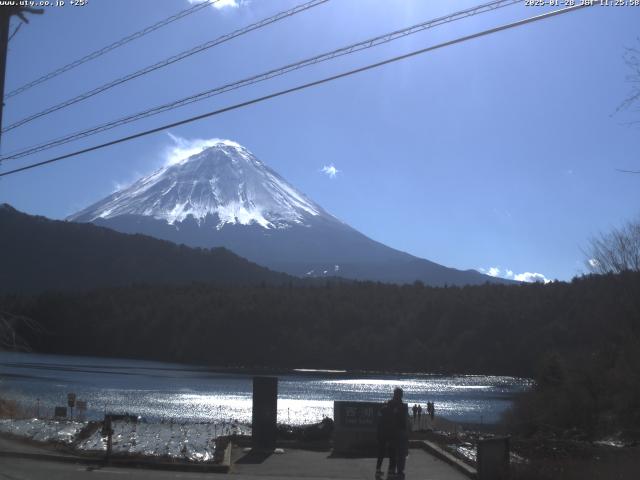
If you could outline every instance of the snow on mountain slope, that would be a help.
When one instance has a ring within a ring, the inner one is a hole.
[[[329,216],[324,210],[294,188],[242,146],[229,140],[218,140],[215,144],[179,162],[161,169],[139,180],[132,185],[69,217],[71,221],[92,221],[126,215],[140,215],[162,220],[172,225],[191,216],[198,222],[210,215],[218,217],[218,230],[226,224],[259,225],[265,229],[286,228],[294,224],[304,224],[307,218],[321,215]]]
[[[90,222],[125,233],[140,233],[188,246],[206,248],[222,246],[245,258],[274,270],[300,276],[337,274],[346,278],[402,283],[419,280],[431,285],[461,285],[503,281],[472,270],[462,271],[440,265],[394,249],[373,240],[332,216],[292,186],[242,146],[229,140],[197,141],[198,147],[189,147],[165,167],[68,218],[80,222]]]

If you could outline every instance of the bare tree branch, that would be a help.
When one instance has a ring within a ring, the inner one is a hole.
[[[626,77],[626,81],[631,84],[631,89],[627,97],[619,104],[614,113],[619,113],[624,110],[629,110],[633,106],[637,107],[640,102],[640,47],[627,47],[623,55],[623,59],[630,71]],[[624,173],[640,174],[639,170],[633,170],[615,169],[618,171]],[[632,126],[640,124],[640,120],[634,120],[626,122],[627,126]],[[640,108],[633,108],[634,113],[640,111]],[[637,42],[640,44],[640,37]]]
[[[586,260],[586,265],[589,271],[602,274],[611,273],[619,273],[625,271],[640,271],[640,219],[634,221],[630,221],[620,228],[614,229],[610,232],[601,234],[591,239]]]
[[[626,79],[631,85],[631,90],[627,96],[616,109],[616,113],[627,109],[638,102],[640,99],[640,49],[636,47],[631,48],[626,48],[623,57],[625,62],[631,71],[626,77]]]

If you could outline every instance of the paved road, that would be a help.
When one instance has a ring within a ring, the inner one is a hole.
[[[122,480],[126,478],[137,479],[157,479],[162,480],[167,479],[211,479],[214,474],[208,473],[207,474],[135,469],[115,468],[99,468],[89,467],[85,465],[64,463],[57,462],[4,457],[0,459],[0,480],[82,480],[87,479],[104,480],[113,479]]]
[[[38,445],[34,442],[33,444],[26,441],[22,441],[0,435],[0,452],[10,452],[32,454],[64,455],[64,453],[51,449],[47,449],[42,446]]]
[[[230,480],[272,480],[296,478],[314,480],[358,479],[373,480],[375,459],[367,458],[347,459],[329,457],[327,452],[314,452],[298,450],[289,450],[281,455],[272,455],[266,458],[257,458],[240,454],[236,455],[237,461],[229,475]],[[16,458],[12,457],[0,457],[0,480],[66,480],[87,479],[104,480],[129,478],[133,480],[154,479],[162,480],[167,479],[210,479],[214,476],[224,477],[225,474],[177,472],[113,467],[99,468],[78,464]],[[407,465],[407,480],[467,480],[467,478],[447,464],[421,450],[411,450]]]
[[[373,480],[375,473],[375,458],[332,458],[328,452],[316,452],[301,450],[288,450],[284,455],[271,455],[260,463],[253,463],[250,457],[246,456],[235,459],[232,476],[237,480],[243,479],[252,480],[267,477],[271,479],[290,479],[295,478],[319,480],[330,479],[362,479]],[[420,449],[411,449],[407,460],[406,475],[406,480],[468,480],[468,478],[446,463]],[[387,459],[382,467],[387,467]]]
[[[12,438],[0,436],[0,480],[32,480],[121,479],[125,476],[134,480],[153,479],[209,479],[217,475],[224,478],[225,474],[205,473],[196,473],[173,471],[116,467],[100,467],[95,461],[92,465],[77,463],[64,452],[38,445],[16,440]],[[266,455],[247,453],[242,448],[234,447],[232,457],[233,468],[229,474],[230,480],[285,479],[331,480],[348,479],[374,479],[375,458],[343,458],[331,456],[330,452],[288,449],[282,454],[274,454]],[[407,461],[406,480],[467,480],[468,478],[449,465],[421,449],[411,449]],[[67,457],[52,461],[50,456]],[[31,458],[23,458],[26,454]],[[383,467],[387,466],[386,459]]]

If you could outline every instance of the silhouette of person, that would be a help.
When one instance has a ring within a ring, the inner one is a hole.
[[[392,464],[395,465],[395,449],[393,441],[394,429],[394,420],[388,402],[383,405],[378,414],[377,435],[378,449],[376,467],[376,476],[382,476],[382,464],[385,456],[389,455],[389,472],[391,473]]]
[[[414,424],[417,416],[418,408],[417,404],[414,404],[415,405],[412,408],[413,418]]]
[[[409,419],[408,410],[408,405],[402,401],[403,391],[400,387],[394,389],[393,398],[386,404],[389,406],[393,420],[393,431],[394,457],[390,457],[389,473],[395,472],[398,479],[404,478],[405,463],[408,452],[408,423]]]

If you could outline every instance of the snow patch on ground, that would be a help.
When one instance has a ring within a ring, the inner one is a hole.
[[[164,422],[157,423],[114,421],[112,427],[114,431],[112,439],[112,451],[114,455],[121,454],[165,457],[196,462],[213,461],[215,450],[215,439],[220,436],[236,434],[250,435],[251,427],[235,421],[219,423],[186,423]],[[87,422],[37,419],[0,419],[0,432],[6,433],[41,442],[56,442],[63,443],[83,452],[107,452],[107,437],[103,436],[100,428],[84,439],[79,438],[80,432],[87,426]]]
[[[17,419],[13,420],[7,419],[0,419],[0,432],[7,433],[37,441],[46,442],[52,441],[67,444],[72,444],[75,440],[79,432],[86,426],[86,422],[70,421],[45,420],[32,418],[34,419]]]

